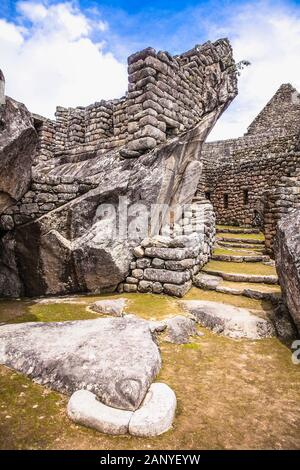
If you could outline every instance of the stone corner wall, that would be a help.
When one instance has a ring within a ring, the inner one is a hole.
[[[0,105],[4,104],[5,102],[5,78],[0,68]]]
[[[209,202],[191,204],[189,210],[185,210],[184,217],[172,226],[164,226],[162,232],[171,230],[171,234],[167,236],[160,235],[145,239],[133,251],[135,259],[131,262],[129,275],[119,287],[119,292],[135,292],[165,294],[180,297],[184,296],[192,286],[193,278],[208,261],[211,257],[215,238],[215,217],[212,206]]]

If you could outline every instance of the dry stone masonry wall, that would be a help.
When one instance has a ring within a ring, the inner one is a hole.
[[[208,201],[201,203],[194,203],[185,211],[184,216],[177,223],[172,225],[170,235],[144,239],[133,251],[135,259],[130,266],[131,272],[124,282],[119,287],[119,292],[149,292],[159,294],[163,293],[182,297],[191,288],[193,276],[198,274],[200,270],[210,259],[215,239],[215,216],[212,206]]]
[[[57,106],[55,122],[35,115],[35,123],[39,138],[38,161],[44,161],[67,150],[82,148],[86,150],[99,149],[109,150],[120,147],[127,146],[122,152],[123,157],[135,157],[153,148],[167,139],[193,127],[204,114],[212,110],[220,99],[216,91],[216,86],[220,86],[221,73],[232,63],[232,52],[227,40],[219,40],[213,44],[209,42],[198,46],[179,56],[172,56],[166,52],[156,52],[152,47],[131,55],[128,59],[129,82],[126,96],[116,100],[100,101],[86,107],[68,108]],[[228,82],[224,82],[224,100],[227,93]]]
[[[283,215],[299,205],[300,191],[300,156],[299,152],[300,120],[300,97],[296,90],[290,85],[282,85],[271,100],[249,127],[246,135],[241,138],[215,142],[205,144],[203,150],[204,170],[198,186],[198,194],[206,196],[212,203],[216,213],[217,223],[221,224],[255,226],[260,226],[265,231],[267,252],[272,253],[277,223]]]

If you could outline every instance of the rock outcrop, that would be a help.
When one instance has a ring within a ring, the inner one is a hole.
[[[243,308],[239,308],[234,306],[210,301],[204,301],[193,300],[189,301],[182,301],[182,304],[185,309],[194,316],[197,322],[202,326],[209,328],[216,333],[222,334],[236,339],[245,338],[253,340],[271,337],[276,335],[275,329],[271,321],[253,314],[248,310]]]
[[[146,321],[129,316],[122,318],[105,318],[93,320],[53,323],[31,323],[12,325],[5,325],[0,328],[0,363],[25,374],[37,382],[53,389],[70,395],[81,388],[90,391],[105,405],[125,410],[135,410],[139,407],[161,366],[161,360],[158,348],[153,339],[150,327]]]
[[[278,224],[277,233],[275,240],[275,257],[277,270],[282,293],[283,300],[289,311],[294,321],[299,334],[300,332],[300,210],[295,210],[289,215],[282,219]]]
[[[10,206],[20,200],[28,189],[31,181],[31,171],[33,159],[37,143],[37,135],[33,125],[33,121],[31,115],[24,105],[8,97],[4,97],[4,77],[0,70],[0,176],[0,216]]]

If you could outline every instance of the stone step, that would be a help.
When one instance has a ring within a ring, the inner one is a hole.
[[[265,248],[265,246],[261,244],[252,244],[240,243],[217,240],[217,245],[220,246],[227,248],[235,248],[247,250],[247,251],[252,250],[256,251],[263,252]]]
[[[269,262],[270,260],[269,256],[265,255],[256,255],[250,254],[252,255],[240,255],[220,254],[213,254],[211,259],[218,261],[224,261],[240,263],[247,262]]]
[[[216,232],[218,233],[222,233],[241,234],[259,234],[260,232],[261,231],[257,228],[240,227],[228,226],[217,225],[216,228]]]
[[[220,276],[225,280],[236,282],[244,282],[274,284],[278,282],[277,272],[273,266],[268,266],[259,262],[255,263],[247,262],[249,263],[238,263],[223,261],[217,261],[211,260],[203,269],[203,271],[209,274]]]
[[[223,236],[226,235],[222,233],[217,235],[216,240],[219,241],[234,243],[252,244],[263,245],[265,244],[265,240],[264,239],[254,238],[241,238],[232,236],[235,234],[227,234],[231,236]]]
[[[259,283],[234,282],[226,281],[220,276],[211,275],[200,271],[198,275],[194,276],[193,281],[194,285],[202,289],[209,290],[225,294],[248,297],[249,298],[277,303],[281,297],[281,290],[279,285],[274,285]]]

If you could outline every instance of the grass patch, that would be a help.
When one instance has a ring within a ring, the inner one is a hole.
[[[247,234],[241,233],[237,234],[231,233],[223,233],[221,232],[217,234],[217,237],[227,238],[234,239],[239,239],[244,240],[242,239],[247,239],[255,241],[255,240],[264,241],[265,239],[265,237],[263,233],[253,234]]]
[[[254,263],[249,262],[237,263],[234,262],[220,261],[213,260],[205,265],[204,270],[217,271],[221,271],[229,273],[245,274],[254,275],[277,275],[275,267],[266,265],[260,262]]]
[[[238,250],[222,248],[215,248],[213,251],[213,255],[219,255],[238,256],[259,256],[259,254],[257,252],[248,250]]]
[[[281,289],[279,285],[272,285],[261,283],[253,283],[239,282],[235,282],[227,281],[223,280],[220,284],[220,288],[221,287],[239,288],[243,290],[246,289],[256,290],[260,292],[269,293],[280,293]]]
[[[217,302],[231,305],[242,308],[246,308],[252,310],[270,310],[273,308],[271,303],[267,301],[253,299],[243,296],[222,293],[211,290],[203,290],[194,286],[184,298],[184,300],[199,300]]]

